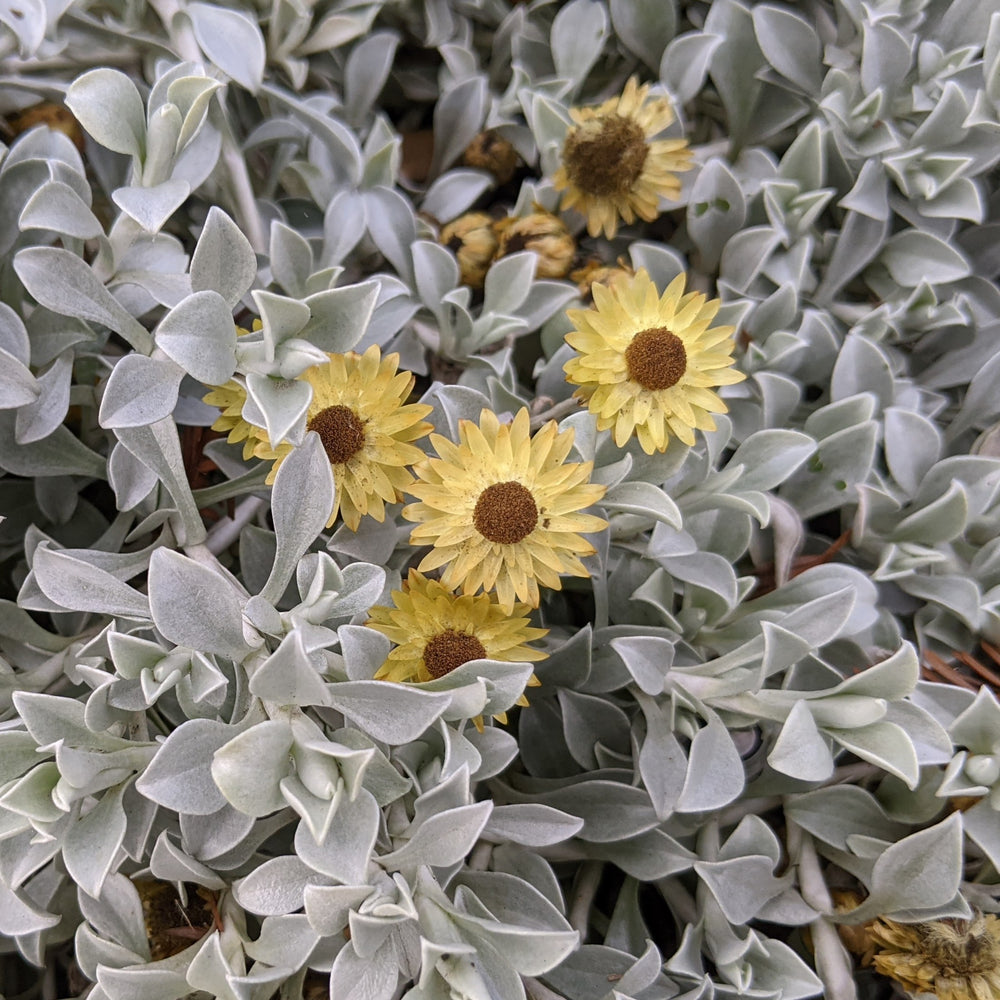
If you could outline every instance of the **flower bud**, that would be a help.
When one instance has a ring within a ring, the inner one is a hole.
[[[80,152],[84,151],[84,137],[80,124],[68,109],[58,104],[46,102],[31,106],[13,117],[10,122],[11,129],[15,135],[25,132],[40,124],[47,124],[52,130],[62,132],[68,136]]]
[[[491,129],[478,134],[464,151],[462,159],[463,165],[488,171],[493,174],[499,184],[504,184],[511,180],[517,168],[519,158],[514,146],[495,130]]]
[[[496,256],[501,257],[525,250],[533,251],[539,258],[536,274],[536,278],[564,278],[569,271],[576,252],[575,241],[559,218],[545,211],[536,211],[524,217],[510,217],[495,224],[499,244]]]
[[[473,288],[482,288],[486,273],[496,253],[498,242],[493,229],[493,218],[486,213],[472,212],[461,216],[441,229],[439,239],[441,243],[456,254],[463,283]]]
[[[592,287],[595,283],[604,285],[610,289],[627,287],[629,279],[634,277],[634,270],[621,260],[615,265],[608,265],[595,258],[591,258],[583,266],[572,271],[569,278],[576,283],[582,298],[589,301],[592,297]]]

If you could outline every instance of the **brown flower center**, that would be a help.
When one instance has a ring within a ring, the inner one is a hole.
[[[681,379],[687,369],[687,355],[683,341],[664,327],[643,330],[636,335],[624,352],[629,378],[646,390],[655,391],[672,387]]]
[[[970,924],[963,920],[933,922],[927,925],[922,948],[939,968],[953,975],[971,975],[1000,971],[1000,944],[990,933],[988,924],[981,918]]]
[[[538,522],[538,509],[530,490],[514,480],[491,485],[482,491],[477,501],[473,514],[473,524],[482,536],[488,540],[500,544],[514,544],[521,541],[534,530]]]
[[[330,462],[335,465],[345,463],[363,448],[365,441],[364,425],[354,411],[347,406],[336,405],[323,409],[308,421],[307,430],[318,432]]]
[[[614,114],[607,114],[587,121],[570,131],[564,143],[562,158],[570,180],[575,187],[588,194],[600,197],[628,194],[641,174],[648,152],[644,131],[633,119]]]
[[[436,679],[444,676],[468,661],[487,657],[487,650],[475,635],[463,633],[450,629],[435,636],[426,643],[423,654],[424,663],[432,677]]]

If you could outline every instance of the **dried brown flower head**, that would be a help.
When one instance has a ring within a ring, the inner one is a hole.
[[[484,212],[471,212],[463,215],[443,227],[438,240],[456,255],[460,269],[461,281],[472,288],[482,288],[486,274],[497,252],[498,242],[493,226],[494,219]]]
[[[478,134],[464,151],[462,161],[465,166],[485,170],[493,174],[499,184],[504,184],[512,179],[518,166],[519,158],[514,146],[493,129],[489,129]]]
[[[501,257],[525,250],[533,251],[539,259],[536,271],[536,278],[563,278],[569,273],[576,250],[575,241],[559,218],[547,211],[537,211],[523,217],[510,217],[495,224],[498,241],[497,257]]]

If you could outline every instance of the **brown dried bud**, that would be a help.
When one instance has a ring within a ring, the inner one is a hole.
[[[621,259],[614,265],[608,265],[595,258],[591,258],[583,266],[572,271],[569,278],[576,283],[581,296],[585,300],[592,299],[592,287],[595,283],[603,285],[611,289],[621,286],[626,286],[630,278],[634,277],[635,271]]]
[[[84,152],[84,136],[80,125],[73,115],[63,106],[49,102],[32,105],[11,118],[10,125],[12,132],[16,135],[23,133],[40,124],[48,125],[53,130],[62,132],[68,136],[80,152]]]
[[[575,241],[559,218],[549,212],[537,211],[525,217],[510,217],[497,222],[494,227],[497,233],[499,243],[497,256],[501,257],[525,250],[533,251],[539,258],[536,274],[536,278],[564,278],[570,270],[576,251]]]
[[[480,133],[475,137],[463,153],[462,162],[465,166],[486,170],[493,174],[499,184],[504,184],[511,180],[518,166],[519,158],[514,146],[495,130],[491,129]]]
[[[442,228],[439,238],[441,243],[456,254],[463,283],[474,288],[481,288],[490,265],[496,254],[498,243],[493,227],[493,220],[490,215],[480,212],[465,213]]]

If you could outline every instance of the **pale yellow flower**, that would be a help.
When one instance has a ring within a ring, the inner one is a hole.
[[[741,381],[747,376],[733,367],[733,326],[710,326],[721,304],[700,293],[684,294],[685,275],[676,277],[661,296],[643,268],[633,278],[620,280],[609,288],[597,282],[592,286],[593,308],[566,311],[575,329],[564,338],[579,353],[564,364],[567,381],[579,387],[574,393],[596,416],[599,429],[612,431],[616,445],[622,448],[634,433],[646,454],[665,450],[672,435],[689,445],[695,444],[694,430],[711,431],[715,426],[711,413],[726,413],[727,407],[712,388]]]
[[[425,404],[406,404],[416,379],[411,373],[397,370],[399,354],[382,355],[374,344],[363,354],[330,354],[328,364],[311,367],[298,377],[313,387],[313,397],[307,412],[307,429],[318,433],[331,464],[335,485],[335,501],[327,526],[332,526],[339,511],[346,525],[356,531],[362,516],[369,515],[381,523],[385,517],[385,505],[401,501],[413,479],[408,466],[424,458],[424,452],[412,443],[430,432],[432,425],[423,420],[433,407]],[[278,468],[294,447],[285,441],[274,448],[264,441],[254,450],[257,457],[275,462],[267,481],[272,483]]]
[[[600,517],[579,512],[602,498],[606,487],[588,482],[593,463],[565,463],[574,438],[571,430],[561,433],[553,420],[531,437],[528,410],[521,409],[510,424],[501,424],[494,412],[483,409],[478,425],[468,420],[460,421],[458,444],[436,434],[429,439],[440,457],[428,459],[413,468],[418,480],[406,490],[419,500],[403,509],[404,518],[417,523],[410,538],[412,544],[434,546],[417,567],[423,572],[443,567],[442,585],[469,595],[496,588],[498,602],[510,614],[519,600],[534,608],[540,604],[539,585],[561,590],[560,574],[590,576],[580,559],[596,551],[580,534],[604,530],[608,523]]]
[[[529,607],[517,603],[509,614],[489,595],[456,595],[438,582],[412,569],[401,590],[392,591],[393,607],[381,606],[372,607],[367,625],[387,636],[396,645],[374,678],[397,682],[427,682],[444,676],[470,660],[487,659],[509,662],[538,662],[549,654],[529,646],[529,642],[542,638],[548,630],[530,626]],[[540,683],[533,673],[527,684],[534,687]],[[495,718],[505,724],[507,713],[500,713]],[[527,699],[522,695],[516,704],[527,705]],[[481,716],[476,725],[482,727]]]

